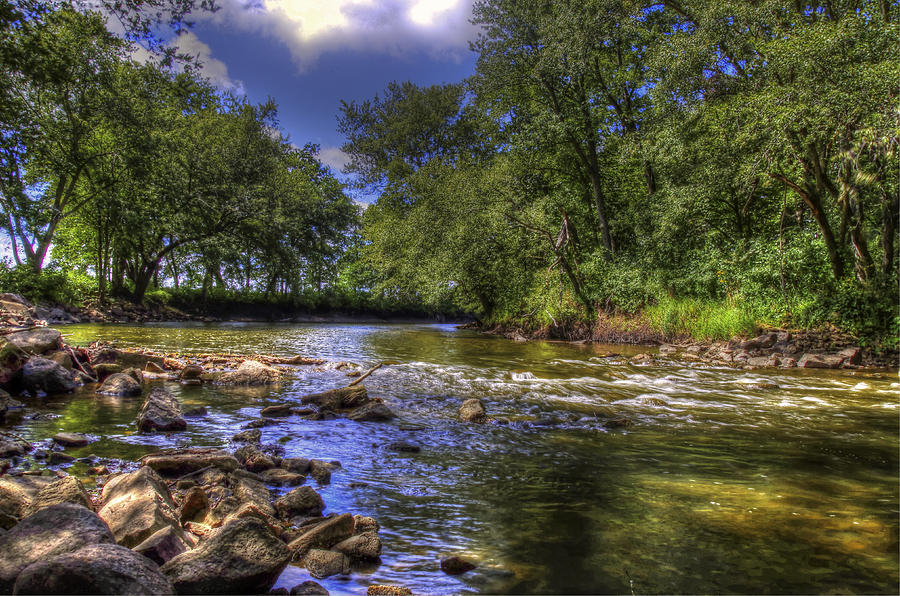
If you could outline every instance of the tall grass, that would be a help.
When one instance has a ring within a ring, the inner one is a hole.
[[[732,301],[723,302],[702,300],[689,298],[677,298],[665,297],[656,304],[646,308],[644,314],[651,326],[658,330],[666,338],[671,339],[688,337],[701,340],[724,340],[740,335],[750,335],[756,333],[760,321],[748,305]]]

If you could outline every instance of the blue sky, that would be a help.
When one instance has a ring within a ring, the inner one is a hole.
[[[273,96],[279,106],[280,125],[297,145],[313,142],[321,146],[320,159],[338,171],[345,159],[338,149],[345,139],[336,131],[340,100],[363,100],[381,92],[391,80],[409,80],[422,85],[459,81],[474,71],[475,55],[467,48],[477,31],[469,22],[472,0],[219,0],[221,10],[213,14],[193,14],[194,27],[176,40],[180,50],[199,57],[204,64],[204,72],[218,87],[242,93],[256,103]]]

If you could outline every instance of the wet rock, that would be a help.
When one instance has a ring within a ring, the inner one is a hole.
[[[290,589],[289,594],[293,596],[329,596],[329,591],[315,581],[308,580],[294,586]]]
[[[158,565],[162,565],[173,558],[187,551],[189,548],[184,536],[184,532],[167,525],[132,549],[137,553],[146,557],[154,562]]]
[[[307,553],[310,549],[317,548],[325,549],[330,548],[336,544],[343,541],[352,536],[353,528],[353,518],[349,513],[345,513],[318,524],[291,541],[288,546],[298,559]]]
[[[152,361],[148,361],[143,368],[143,372],[154,374],[156,375],[161,374],[166,374],[166,370],[159,363]]]
[[[397,441],[390,443],[387,447],[388,450],[397,452],[406,453],[418,453],[422,450],[420,446],[403,441]]]
[[[603,425],[606,428],[613,429],[624,428],[628,428],[633,425],[632,421],[626,417],[620,416],[621,417],[612,418],[605,421]]]
[[[241,427],[243,429],[252,429],[261,428],[274,425],[279,424],[280,420],[269,418],[259,418],[261,419],[254,420],[246,424]]]
[[[98,381],[103,381],[110,376],[116,374],[121,373],[124,369],[121,365],[113,363],[96,363],[92,365]]]
[[[362,561],[377,560],[380,556],[382,549],[382,543],[377,534],[373,531],[369,531],[354,535],[334,545],[332,549],[346,555],[353,561]]]
[[[183,417],[204,417],[208,415],[208,409],[204,406],[200,406],[187,409],[183,410]]]
[[[244,442],[248,443],[259,444],[261,440],[261,431],[257,429],[251,429],[240,432],[236,434],[232,437],[232,441],[237,442]]]
[[[68,464],[74,462],[76,458],[72,456],[65,453],[55,451],[50,453],[48,462],[52,465],[57,465]]]
[[[21,374],[21,370],[28,358],[28,355],[16,345],[8,341],[4,337],[0,337],[0,385],[5,385],[18,379]]]
[[[380,528],[379,524],[374,518],[357,514],[353,516],[354,524],[353,534],[356,535],[368,532],[377,532]]]
[[[107,482],[103,488],[99,515],[109,526],[118,543],[129,548],[138,545],[159,530],[168,526],[179,529],[177,513],[166,484],[150,467],[142,467],[136,472],[116,475]]]
[[[25,515],[31,515],[42,509],[62,503],[69,503],[82,506],[93,511],[93,505],[89,495],[80,481],[72,475],[54,480],[42,488],[35,494],[27,508]]]
[[[486,421],[486,413],[483,402],[475,398],[464,400],[459,409],[459,416],[461,420],[468,422],[473,422],[480,423]]]
[[[52,360],[64,368],[68,370],[74,370],[74,364],[72,358],[67,351],[57,351],[51,353],[47,355],[48,359]]]
[[[64,503],[45,508],[26,518],[0,537],[0,593],[10,593],[19,574],[32,563],[48,560],[56,556],[75,551],[92,544],[113,544],[115,540],[106,524],[93,512],[81,506],[68,503]]]
[[[94,594],[133,594],[166,595],[175,593],[171,582],[161,574],[157,565],[148,559],[121,546],[106,544],[98,544],[85,547],[73,552],[59,555],[51,559],[36,562],[23,570],[16,581],[14,590],[16,594],[60,594],[71,593]]]
[[[443,572],[449,575],[460,575],[476,568],[476,565],[469,561],[457,556],[452,556],[441,560],[440,567]]]
[[[862,353],[860,348],[856,347],[850,347],[840,351],[837,355],[844,359],[844,364],[858,365],[861,363]]]
[[[39,356],[32,356],[25,364],[22,370],[23,376],[23,383],[26,389],[34,393],[42,392],[48,394],[65,393],[73,391],[77,386],[72,373],[53,361]]]
[[[23,439],[13,434],[0,432],[0,458],[6,458],[20,456],[24,454],[32,449],[32,445]]]
[[[224,594],[229,593],[262,594],[268,591],[291,559],[291,551],[272,533],[264,522],[253,518],[244,518],[228,524],[194,549],[175,557],[160,568],[161,572],[170,578],[178,594]]]
[[[278,498],[273,504],[280,518],[287,520],[297,516],[320,516],[325,507],[324,502],[319,494],[309,486],[301,486]]]
[[[112,348],[103,348],[96,353],[92,361],[92,365],[109,363],[120,365],[123,369],[134,368],[140,371],[146,367],[149,362],[153,362],[161,367],[164,367],[164,357],[116,349]]]
[[[301,398],[301,403],[315,405],[321,409],[338,410],[355,408],[363,406],[370,403],[366,389],[363,385],[358,385],[353,387],[348,387],[338,388],[319,393],[307,395]]]
[[[319,485],[330,484],[332,472],[339,467],[330,463],[315,459],[309,461],[309,474]]]
[[[88,437],[82,433],[60,432],[53,436],[53,441],[64,447],[81,447],[85,446],[90,442]]]
[[[303,563],[310,575],[318,579],[323,579],[334,575],[343,574],[348,574],[350,571],[350,563],[348,557],[342,553],[326,550],[316,549],[312,549],[304,556]]]
[[[370,402],[356,409],[348,415],[348,418],[355,421],[387,421],[396,417],[395,413],[382,403]]]
[[[260,416],[269,418],[278,417],[286,417],[292,415],[292,407],[288,404],[281,404],[279,405],[274,405],[263,408],[260,413]]]
[[[367,588],[367,596],[412,596],[412,591],[408,588],[400,586],[388,585],[372,585]]]
[[[209,507],[209,501],[206,492],[201,488],[196,486],[191,488],[185,493],[181,506],[179,507],[178,518],[182,524],[187,521],[199,521],[198,518],[204,518]]]
[[[839,368],[844,361],[843,357],[839,355],[833,355],[806,353],[800,359],[796,365],[800,368],[811,368],[830,369]]]
[[[7,417],[11,418],[13,412],[20,414],[24,411],[24,404],[12,398],[7,392],[0,389],[0,422],[3,422]]]
[[[245,445],[237,450],[234,455],[237,460],[248,470],[252,472],[259,472],[270,469],[275,467],[273,460],[267,455],[262,452],[254,445]]]
[[[306,458],[284,458],[280,465],[283,468],[292,472],[305,475],[309,473],[310,467],[310,460]]]
[[[176,398],[167,390],[157,387],[152,390],[146,399],[137,418],[137,427],[143,432],[166,431],[177,431],[186,429],[187,424],[182,415],[180,406]]]
[[[677,348],[671,345],[667,344],[663,344],[659,346],[659,353],[664,355],[668,355],[677,353]]]
[[[7,340],[23,351],[30,354],[43,354],[58,351],[61,346],[61,333],[55,329],[49,328],[39,328],[10,334],[5,336]]]
[[[245,360],[235,371],[227,372],[218,377],[217,383],[223,385],[237,385],[254,386],[272,384],[279,382],[281,378],[281,372],[277,369],[266,365],[260,362],[252,360]]]
[[[264,482],[269,485],[290,487],[302,485],[306,479],[304,475],[295,473],[281,468],[274,468],[259,473]]]
[[[212,467],[228,472],[239,468],[239,462],[230,454],[222,450],[211,448],[191,448],[183,449],[166,450],[145,456],[140,460],[141,464],[152,468],[162,475],[173,476],[180,476],[206,468]]]
[[[95,392],[99,394],[118,396],[139,396],[142,392],[141,384],[131,376],[123,373],[113,373],[106,377],[102,384]]]
[[[187,365],[179,372],[178,379],[181,381],[199,381],[204,373],[205,372],[202,367],[195,365]]]

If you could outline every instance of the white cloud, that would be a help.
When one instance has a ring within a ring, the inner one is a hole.
[[[198,20],[211,21],[220,25],[274,38],[285,44],[300,69],[309,69],[322,54],[338,50],[354,50],[398,56],[423,53],[432,58],[459,61],[468,51],[468,42],[474,38],[475,28],[470,22],[472,0],[220,0],[220,10],[214,13],[199,12],[191,16]]]
[[[319,149],[318,158],[324,165],[330,166],[335,172],[341,172],[349,161],[349,156],[336,147],[325,147]]]
[[[175,38],[173,45],[179,54],[186,54],[196,59],[200,64],[200,74],[206,78],[219,89],[232,92],[239,95],[246,95],[243,82],[229,78],[227,67],[225,63],[213,57],[210,47],[199,39],[193,32],[187,31]]]

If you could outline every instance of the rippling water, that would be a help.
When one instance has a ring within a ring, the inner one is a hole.
[[[302,355],[349,362],[361,371],[380,361],[391,361],[365,381],[371,396],[382,397],[401,417],[392,423],[288,420],[263,430],[263,442],[283,444],[289,455],[341,460],[343,468],[321,492],[329,511],[369,514],[381,522],[384,553],[380,566],[355,571],[351,578],[321,581],[332,592],[363,594],[371,583],[400,583],[422,593],[898,593],[898,388],[896,373],[780,371],[749,372],[669,361],[637,366],[626,359],[636,348],[532,342],[522,344],[441,325],[188,325],[128,326],[75,325],[65,328],[70,344],[101,339],[162,350]],[[270,403],[297,402],[306,393],[348,384],[344,370],[298,366],[296,377],[278,388],[247,390],[169,385],[185,405],[208,405],[209,417],[190,420],[187,432],[163,436],[135,434],[133,421],[141,399],[100,397],[87,392],[45,400],[39,409],[61,415],[48,421],[28,421],[17,431],[39,441],[59,430],[91,433],[101,439],[72,454],[133,459],[159,447],[226,444],[236,429]],[[476,425],[457,422],[457,406],[469,397],[479,397],[499,423]],[[457,578],[442,574],[438,560],[453,553],[478,561],[479,569]],[[290,566],[277,584],[289,587],[308,578],[304,569]],[[421,453],[395,453],[386,447],[398,439],[422,446]],[[634,422],[628,429],[605,429],[603,421],[621,415]]]

